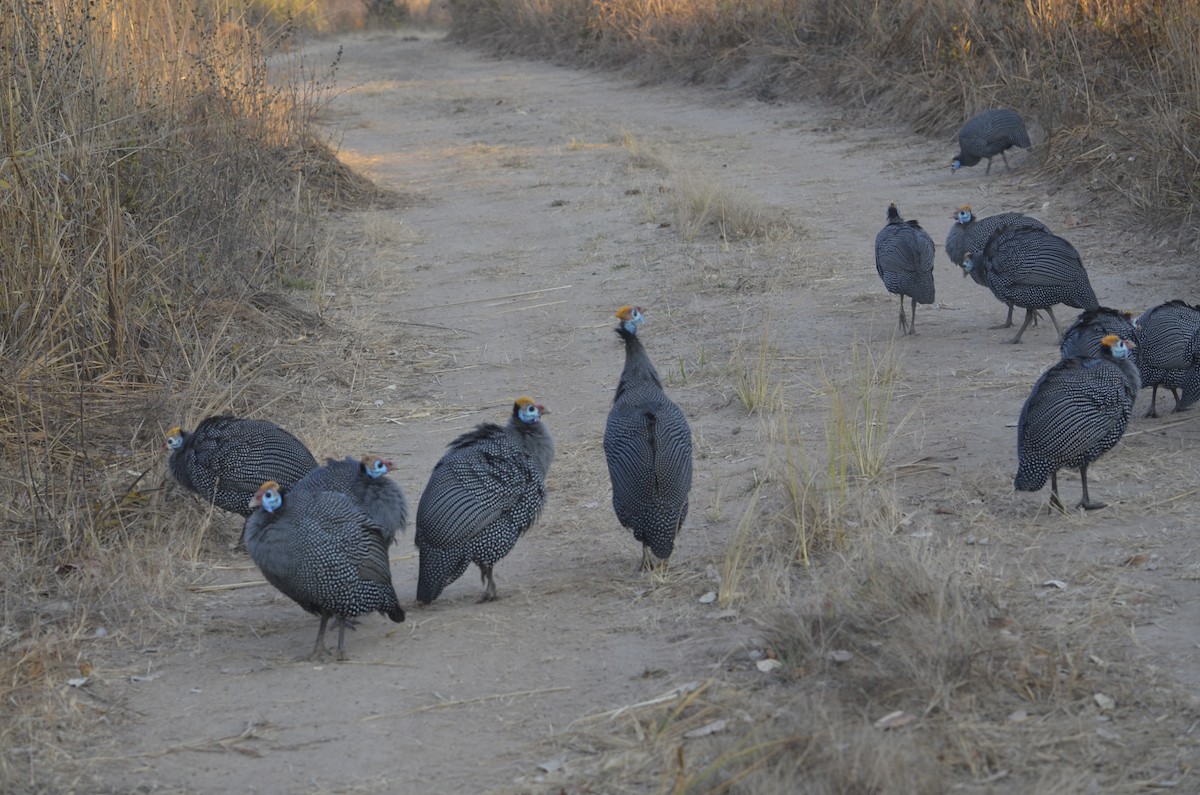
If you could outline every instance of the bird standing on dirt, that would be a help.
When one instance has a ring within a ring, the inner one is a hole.
[[[1018,424],[1017,440],[1019,465],[1014,481],[1015,490],[1039,491],[1049,478],[1051,482],[1051,505],[1064,509],[1058,493],[1057,470],[1064,468],[1080,469],[1082,498],[1077,507],[1091,510],[1104,507],[1104,503],[1092,502],[1088,494],[1087,467],[1116,444],[1125,431],[1140,384],[1137,365],[1129,358],[1134,342],[1109,335],[1102,339],[1100,356],[1082,356],[1063,359],[1046,371],[1035,384],[1022,409]]]
[[[1138,360],[1143,386],[1152,386],[1152,402],[1147,417],[1157,417],[1156,406],[1157,391],[1160,386],[1169,389],[1175,398],[1175,412],[1187,410],[1200,398],[1200,308],[1191,306],[1180,300],[1172,300],[1149,309],[1136,320],[1134,338],[1138,345]]]
[[[651,569],[651,555],[664,562],[672,555],[675,539],[687,515],[692,473],[692,443],[689,425],[679,407],[665,395],[658,374],[637,334],[644,317],[639,308],[624,306],[615,313],[619,321],[616,331],[625,344],[625,363],[608,417],[603,442],[612,488],[613,507],[621,525],[633,531],[635,539],[643,544],[642,569]]]
[[[875,263],[878,274],[889,292],[900,295],[899,326],[901,333],[915,334],[916,304],[932,304],[936,298],[933,272],[935,251],[935,245],[930,235],[914,220],[904,221],[893,202],[887,210],[887,223],[877,234],[875,241]],[[907,295],[911,300],[912,323],[909,329],[904,310],[904,300]]]
[[[296,437],[269,421],[245,419],[219,414],[205,419],[190,433],[174,426],[166,435],[164,446],[170,450],[169,469],[179,483],[225,511],[247,516],[253,512],[248,503],[264,481],[273,480],[288,489],[318,465],[315,458]]]
[[[1026,317],[1018,333],[1008,342],[1016,344],[1030,324],[1037,309],[1045,309],[1061,339],[1062,332],[1052,311],[1052,306],[1060,303],[1080,309],[1095,309],[1100,306],[1078,252],[1068,241],[1041,228],[1026,226],[1006,226],[993,233],[981,252],[968,252],[964,259],[964,267],[969,274],[981,268],[995,297],[1003,303],[1026,308]]]
[[[460,577],[472,561],[478,566],[486,587],[479,603],[497,598],[492,566],[510,552],[521,535],[536,521],[546,502],[545,478],[555,454],[553,439],[541,420],[545,409],[528,397],[519,397],[513,405],[511,417],[505,427],[485,422],[451,442],[447,453],[438,461],[418,502],[415,541],[419,551],[418,602],[431,604],[446,586]]]
[[[951,226],[945,242],[945,252],[953,263],[963,269],[963,276],[969,276],[980,286],[987,287],[986,274],[982,267],[969,272],[963,267],[966,254],[970,252],[980,252],[994,232],[1006,226],[1024,226],[1044,229],[1050,231],[1041,221],[1023,214],[1012,212],[977,218],[969,205],[962,205],[952,217],[955,223]],[[1002,325],[990,327],[994,329],[1009,328],[1013,325],[1013,305],[1009,302],[1006,322]]]
[[[344,635],[347,624],[354,628],[353,618],[377,610],[397,623],[406,619],[394,589],[383,530],[345,493],[295,487],[283,495],[280,484],[270,481],[262,484],[248,504],[254,509],[245,526],[246,549],[269,582],[307,611],[321,617],[318,635],[310,659],[318,659],[325,654],[324,637],[329,617],[338,620],[339,630],[337,657],[345,660]]]
[[[1012,147],[1030,148],[1031,144],[1024,121],[1015,111],[1008,109],[989,109],[978,114],[966,122],[958,134],[960,151],[950,164],[953,173],[963,166],[975,166],[984,157],[988,162],[985,174],[989,174],[993,157],[999,153],[1008,169],[1005,151]]]
[[[387,477],[393,462],[374,456],[368,455],[359,460],[348,457],[342,460],[328,459],[326,464],[311,471],[295,484],[295,488],[338,492],[350,496],[383,531],[385,543],[391,546],[398,533],[404,533],[407,525],[409,508],[405,495],[399,484]]]

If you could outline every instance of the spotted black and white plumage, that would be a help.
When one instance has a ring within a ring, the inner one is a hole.
[[[1024,214],[1012,212],[998,214],[981,218],[976,217],[969,205],[962,205],[952,217],[954,221],[946,238],[945,251],[950,260],[962,269],[964,276],[969,276],[980,286],[987,287],[986,274],[984,268],[977,268],[969,272],[963,267],[967,252],[981,252],[992,234],[999,229],[1008,226],[1025,226],[1050,230],[1040,221]],[[1009,303],[1006,323],[991,328],[1012,328],[1013,305]]]
[[[315,458],[295,436],[269,421],[245,419],[219,414],[205,419],[190,433],[176,426],[168,432],[164,444],[170,451],[169,469],[179,483],[224,510],[244,516],[251,515],[250,500],[264,481],[273,480],[288,489],[318,465]]]
[[[915,334],[916,304],[931,304],[935,301],[934,268],[935,245],[930,235],[914,220],[903,220],[894,203],[889,205],[886,224],[877,234],[875,242],[875,263],[878,274],[889,292],[900,296],[899,326],[901,333]],[[912,323],[909,329],[904,310],[904,300],[907,295],[911,300]]]
[[[664,562],[672,555],[676,537],[687,516],[692,474],[692,444],[690,428],[682,411],[664,392],[658,375],[638,335],[638,329],[644,318],[639,308],[626,306],[617,311],[619,323],[615,331],[625,343],[625,363],[608,417],[603,442],[612,488],[613,507],[621,526],[632,530],[635,539],[643,544],[643,569],[651,566],[650,554]]]
[[[1116,444],[1125,431],[1140,384],[1137,365],[1129,358],[1133,342],[1109,334],[1102,342],[1100,355],[1064,358],[1046,371],[1035,384],[1022,409],[1018,424],[1017,440],[1019,465],[1014,481],[1015,490],[1038,492],[1050,478],[1053,505],[1063,508],[1057,485],[1057,470],[1064,468],[1080,469],[1083,500],[1076,506],[1088,509],[1104,507],[1104,503],[1092,502],[1088,494],[1087,467]]]
[[[1008,168],[1005,151],[1012,147],[1031,148],[1031,143],[1024,121],[1015,111],[1008,109],[990,109],[981,112],[967,121],[960,130],[958,135],[960,151],[950,164],[953,172],[964,166],[975,166],[985,157],[988,162],[985,174],[989,174],[993,157],[999,154]]]
[[[1168,388],[1175,398],[1175,411],[1182,411],[1191,407],[1200,397],[1200,308],[1188,305],[1183,300],[1173,300],[1148,309],[1136,321],[1134,338],[1138,346],[1138,361],[1143,387],[1152,387],[1151,407],[1146,416],[1157,417],[1156,400],[1158,387]]]
[[[1026,309],[1026,317],[1019,331],[1009,342],[1017,344],[1038,309],[1045,309],[1061,339],[1061,331],[1051,307],[1059,303],[1080,309],[1094,309],[1100,307],[1078,252],[1068,241],[1041,228],[1021,225],[1002,227],[992,234],[981,252],[968,252],[964,259],[964,267],[970,274],[979,267],[984,270],[988,286],[999,301]]]
[[[345,659],[344,636],[346,625],[354,626],[353,618],[377,610],[398,623],[406,618],[394,590],[383,529],[369,517],[351,497],[343,493],[296,487],[283,494],[278,482],[263,483],[249,504],[255,509],[246,522],[245,538],[247,549],[267,580],[306,611],[320,616],[320,628],[310,659],[317,659],[325,654],[324,635],[330,617],[338,619],[339,631],[337,651],[339,659]]]
[[[375,456],[366,456],[359,460],[348,457],[342,460],[328,459],[325,464],[311,471],[295,485],[295,489],[309,489],[340,492],[353,498],[383,531],[385,542],[389,545],[393,543],[398,533],[406,532],[409,509],[405,495],[400,485],[387,476],[392,466],[392,462]]]
[[[1095,357],[1101,355],[1102,340],[1109,335],[1114,335],[1122,339],[1135,339],[1135,328],[1131,313],[1100,306],[1096,309],[1085,310],[1064,333],[1060,345],[1061,358],[1081,357]],[[1140,359],[1141,348],[1139,343],[1138,348],[1130,353],[1135,362]]]
[[[492,567],[512,550],[520,536],[536,521],[546,502],[545,479],[554,456],[554,441],[541,419],[545,409],[526,396],[515,401],[510,419],[505,426],[485,422],[454,440],[433,470],[417,505],[415,541],[419,551],[418,602],[430,605],[448,585],[460,577],[471,562],[476,563],[486,587],[480,602],[497,598]]]

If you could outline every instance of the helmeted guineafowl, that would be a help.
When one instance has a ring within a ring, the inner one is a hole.
[[[1095,357],[1100,355],[1102,339],[1111,334],[1123,339],[1134,339],[1135,328],[1131,313],[1104,307],[1083,311],[1072,325],[1064,332],[1060,345],[1061,358],[1069,358],[1078,356]],[[1134,360],[1140,358],[1140,344],[1133,354]]]
[[[1087,467],[1116,444],[1125,431],[1140,384],[1138,368],[1129,355],[1133,343],[1110,334],[1102,340],[1100,356],[1094,357],[1073,357],[1061,360],[1046,371],[1035,384],[1022,409],[1018,424],[1017,439],[1019,466],[1014,481],[1016,491],[1038,491],[1051,479],[1051,504],[1062,509],[1063,504],[1058,494],[1057,471],[1063,468],[1078,468],[1081,475],[1082,498],[1077,507],[1092,509],[1104,507],[1104,503],[1092,502],[1088,494]]]
[[[1143,385],[1152,387],[1151,407],[1146,416],[1157,417],[1156,404],[1157,391],[1160,386],[1169,389],[1175,398],[1175,411],[1185,411],[1200,398],[1200,308],[1191,306],[1180,300],[1173,300],[1148,309],[1136,320],[1134,338],[1138,346],[1138,361]]]
[[[293,488],[338,492],[351,496],[383,531],[385,542],[389,545],[393,543],[397,534],[405,531],[408,519],[408,503],[400,485],[387,476],[393,462],[374,456],[368,455],[359,460],[348,457],[342,460],[328,459],[326,463],[304,476]]]
[[[174,426],[166,435],[164,446],[170,450],[169,469],[179,483],[224,510],[246,516],[251,515],[250,500],[264,481],[275,480],[285,489],[291,487],[306,474],[317,467],[316,459],[296,437],[269,421],[244,419],[226,415],[207,417],[191,433]]]
[[[963,270],[964,277],[969,276],[978,284],[987,288],[986,272],[981,268],[968,272],[963,266],[967,252],[980,252],[994,232],[1002,227],[1016,225],[1040,228],[1050,231],[1042,222],[1029,216],[1014,212],[1002,213],[977,219],[969,205],[962,205],[952,217],[955,222],[950,229],[945,242],[945,252],[952,262]],[[1005,324],[991,327],[995,329],[1012,327],[1013,306],[1010,302]]]
[[[643,544],[642,568],[651,568],[651,555],[665,562],[673,552],[675,539],[687,516],[692,474],[692,440],[689,426],[680,408],[665,395],[658,375],[638,335],[638,329],[644,318],[639,308],[624,306],[616,314],[619,320],[616,332],[625,343],[625,362],[605,428],[603,444],[612,487],[613,506],[620,524],[632,531],[635,539]]]
[[[510,419],[505,426],[484,422],[451,442],[448,451],[435,466],[417,505],[415,541],[419,554],[418,602],[430,605],[446,586],[460,577],[472,561],[480,568],[481,580],[487,584],[480,602],[497,598],[492,566],[510,552],[519,538],[538,519],[546,500],[545,479],[554,456],[553,439],[541,419],[545,409],[526,396],[515,401]]]
[[[994,232],[980,253],[968,252],[964,259],[964,267],[969,273],[978,268],[984,269],[988,286],[1000,302],[1026,308],[1026,316],[1021,328],[1009,342],[1017,344],[1038,309],[1045,309],[1061,339],[1062,332],[1050,307],[1060,303],[1079,309],[1094,309],[1100,307],[1078,252],[1068,241],[1043,229],[1024,226],[1007,226]]]
[[[962,166],[974,166],[986,157],[988,162],[985,174],[989,174],[993,156],[1000,155],[1008,169],[1005,151],[1012,147],[1030,148],[1031,144],[1024,121],[1015,111],[1008,109],[990,109],[978,113],[964,124],[958,134],[960,153],[952,160],[951,168],[954,173]]]
[[[304,609],[321,617],[318,635],[310,659],[317,659],[325,653],[324,638],[328,618],[335,617],[339,624],[338,659],[345,659],[344,636],[346,625],[354,626],[353,617],[378,610],[397,623],[406,619],[393,586],[383,529],[373,521],[350,496],[337,492],[295,487],[284,494],[277,482],[264,482],[249,503],[256,509],[247,520],[245,536],[247,549],[267,580]]]
[[[903,220],[893,202],[887,210],[887,223],[877,234],[875,241],[875,263],[878,274],[889,292],[900,295],[899,327],[902,333],[915,334],[916,304],[931,304],[935,301],[934,268],[935,244],[931,237],[915,220]],[[908,327],[904,309],[905,296],[911,298],[912,324]]]

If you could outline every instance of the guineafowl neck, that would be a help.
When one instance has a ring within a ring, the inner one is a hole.
[[[511,425],[527,454],[532,458],[544,477],[547,472],[554,457],[555,449],[551,434],[542,422],[530,424],[514,419]]]
[[[650,382],[661,388],[661,383],[657,372],[640,340],[635,337],[630,337],[625,339],[626,347],[626,358],[621,378],[622,384],[628,384]]]
[[[1128,357],[1118,360],[1114,360],[1121,369],[1127,384],[1127,387],[1131,394],[1135,395],[1141,389],[1141,382],[1140,371],[1135,361]]]

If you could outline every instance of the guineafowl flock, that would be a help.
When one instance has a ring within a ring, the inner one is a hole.
[[[1180,412],[1200,400],[1200,308],[1173,299],[1138,316],[1101,306],[1076,247],[1039,220],[1013,211],[978,219],[966,204],[956,211],[944,247],[949,259],[1009,310],[1003,328],[1012,327],[1014,308],[1025,309],[1024,322],[1009,342],[1017,344],[1042,311],[1054,327],[1061,357],[1034,383],[1017,420],[1015,490],[1038,491],[1050,481],[1052,506],[1065,509],[1058,488],[1058,471],[1068,467],[1080,471],[1083,509],[1104,507],[1089,496],[1087,468],[1122,439],[1139,389],[1153,387],[1149,416],[1155,416],[1158,387],[1169,389]],[[311,660],[326,655],[325,633],[331,617],[338,628],[337,657],[345,659],[345,630],[366,614],[378,611],[397,623],[406,619],[392,579],[387,550],[409,526],[409,504],[386,459],[372,455],[329,459],[322,466],[296,437],[270,422],[222,415],[204,419],[191,433],[175,427],[166,435],[170,472],[180,484],[220,509],[245,516],[244,546],[269,583],[321,620]],[[415,601],[429,606],[474,563],[484,585],[480,603],[498,598],[494,569],[538,519],[547,504],[546,479],[555,455],[554,440],[544,421],[546,409],[528,397],[518,397],[505,424],[485,422],[453,439],[431,471],[416,507],[414,540],[419,556]],[[665,567],[687,516],[692,478],[692,433],[682,409],[668,397],[639,332],[646,319],[639,307],[623,306],[615,314],[625,357],[602,438],[616,520],[642,545],[641,568]],[[935,241],[917,220],[905,219],[893,202],[874,241],[875,268],[887,291],[899,297],[898,332],[915,336],[917,304],[934,304]],[[952,171],[990,159],[1012,147],[1031,147],[1022,118],[1011,110],[989,110],[964,124]],[[1052,308],[1060,304],[1083,311],[1063,332]]]
[[[388,548],[408,528],[409,504],[401,486],[389,477],[392,462],[377,456],[330,458],[321,466],[298,438],[271,422],[223,415],[205,419],[191,433],[172,427],[166,438],[169,470],[179,484],[218,508],[245,516],[244,545],[267,582],[321,620],[315,644],[307,659],[318,660],[327,653],[324,637],[331,617],[338,628],[337,659],[346,659],[345,630],[364,614],[378,611],[397,623],[406,619],[392,580]],[[415,601],[428,606],[474,562],[485,586],[480,603],[498,598],[493,569],[536,522],[547,502],[546,478],[556,453],[552,436],[543,421],[546,408],[525,396],[517,398],[505,425],[485,422],[455,438],[434,466],[416,508],[414,540],[420,559]],[[651,555],[664,567],[687,515],[692,473],[692,434],[682,411],[667,395],[637,331],[646,318],[639,307],[625,306],[618,309],[616,331],[625,344],[625,361],[604,433],[604,449],[612,485],[615,516],[643,547],[642,566],[650,569]]]
[[[977,219],[969,204],[956,210],[944,247],[948,258],[979,285],[987,288],[1008,310],[1006,323],[991,328],[1011,328],[1014,308],[1025,308],[1024,322],[1008,343],[1017,344],[1043,311],[1056,330],[1060,357],[1032,386],[1017,423],[1017,471],[1013,482],[1016,491],[1037,491],[1051,482],[1051,505],[1063,510],[1056,477],[1061,468],[1078,469],[1081,477],[1082,498],[1076,507],[1095,509],[1105,505],[1089,498],[1087,467],[1115,446],[1125,432],[1139,389],[1152,387],[1149,417],[1156,417],[1157,388],[1166,387],[1175,399],[1175,411],[1185,411],[1200,399],[1200,309],[1174,299],[1149,309],[1139,317],[1100,305],[1078,250],[1040,220],[1012,211]],[[888,291],[901,296],[900,333],[914,334],[916,303],[934,303],[932,266],[932,242],[915,221],[903,221],[893,202],[875,242],[876,269]],[[959,131],[959,152],[950,165],[952,172],[988,159],[987,175],[993,157],[1000,154],[1007,168],[1006,149],[1032,147],[1023,119],[1011,109],[990,109],[973,116]],[[1064,332],[1052,307],[1060,304],[1084,311]],[[913,325],[907,326],[902,303],[905,295],[912,297]]]

